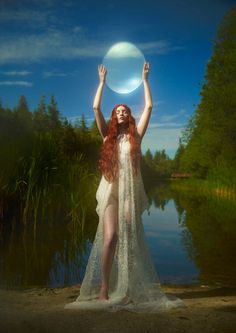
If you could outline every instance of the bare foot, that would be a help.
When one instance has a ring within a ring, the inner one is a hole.
[[[96,298],[99,300],[108,300],[108,292],[107,288],[101,287],[99,294],[100,295]]]

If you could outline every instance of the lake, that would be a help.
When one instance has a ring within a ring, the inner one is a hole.
[[[188,192],[173,189],[169,183],[161,183],[147,191],[150,203],[149,212],[145,211],[142,217],[146,238],[161,284],[201,284],[236,285],[236,267],[235,263],[236,243],[236,203],[215,197],[205,197],[196,191]],[[80,227],[66,224],[62,219],[51,223],[43,223],[39,225],[35,236],[32,227],[24,227],[15,219],[1,228],[0,239],[1,256],[0,261],[0,284],[1,288],[17,287],[22,288],[35,286],[56,287],[62,287],[80,283],[82,281],[95,234],[98,218],[95,214],[92,222],[87,220],[83,232]]]

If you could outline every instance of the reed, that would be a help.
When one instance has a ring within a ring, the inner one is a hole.
[[[84,231],[85,223],[87,215],[91,209],[94,209],[94,202],[95,192],[97,185],[97,175],[89,170],[89,168],[83,160],[83,156],[81,153],[76,159],[75,163],[69,165],[67,170],[68,176],[68,187],[65,192],[65,198],[70,208],[67,216],[70,220],[73,230],[77,233],[79,229],[83,236]]]
[[[2,217],[4,214],[4,206],[11,201],[13,197],[17,200],[23,225],[33,224],[34,228],[34,236],[36,235],[37,223],[54,223],[59,219],[65,219],[72,223],[74,231],[84,233],[84,228],[86,216],[90,208],[94,209],[94,204],[95,190],[97,185],[98,179],[96,174],[90,171],[91,167],[86,161],[86,157],[82,153],[78,153],[72,158],[62,154],[55,142],[53,136],[49,133],[40,133],[40,135],[35,136],[32,145],[32,149],[29,155],[11,157],[16,161],[13,168],[4,168],[9,174],[0,173],[0,183],[1,199],[0,210]]]
[[[193,193],[200,194],[217,197],[221,199],[225,199],[229,200],[236,201],[236,173],[232,167],[221,166],[216,169],[212,170],[208,175],[206,179],[202,179],[192,178],[187,179],[173,180],[171,183],[172,188],[185,190]]]

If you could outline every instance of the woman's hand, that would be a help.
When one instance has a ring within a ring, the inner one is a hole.
[[[142,77],[142,79],[143,81],[148,79],[148,76],[150,67],[148,62],[145,62],[143,66]]]
[[[105,82],[106,78],[107,71],[104,65],[100,64],[102,65],[98,65],[98,70],[99,78],[100,82]]]

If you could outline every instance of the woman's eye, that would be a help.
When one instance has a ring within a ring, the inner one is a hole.
[[[118,114],[121,113],[125,114],[123,115],[127,115],[128,114],[126,110],[116,110],[117,115]],[[122,112],[122,111],[123,111],[124,112]]]

